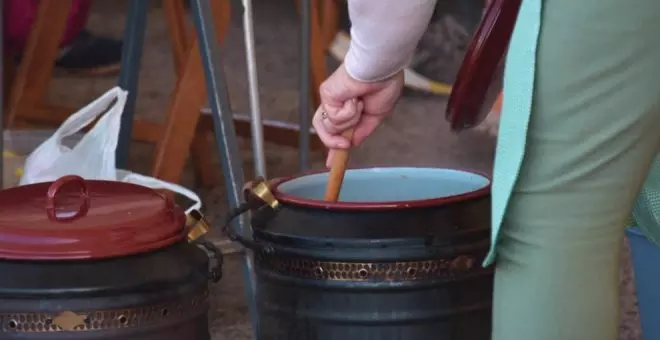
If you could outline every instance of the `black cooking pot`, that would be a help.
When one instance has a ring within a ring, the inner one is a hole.
[[[221,253],[211,244],[200,238],[205,228],[204,220],[187,218],[183,210],[166,197],[151,189],[127,183],[85,180],[76,176],[67,176],[53,183],[34,184],[0,191],[0,308],[0,339],[99,339],[146,340],[199,340],[210,339],[207,320],[208,298],[208,280],[218,281],[221,274]]]
[[[480,262],[488,251],[490,236],[490,180],[483,175],[457,170],[420,168],[374,168],[347,171],[339,203],[322,202],[328,173],[320,173],[266,182],[257,180],[248,186],[246,202],[234,215],[250,210],[252,214],[253,237],[243,237],[230,230],[230,236],[254,251],[259,319],[258,338],[262,340],[363,340],[368,339],[391,340],[490,340],[493,271],[481,267]]]

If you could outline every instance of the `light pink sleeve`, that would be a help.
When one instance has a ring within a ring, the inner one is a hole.
[[[404,68],[410,60],[419,41],[424,34],[434,10],[436,0],[348,0],[349,13],[352,25],[351,30],[351,43],[344,61],[347,72],[356,79],[364,81],[377,81],[389,77]]]

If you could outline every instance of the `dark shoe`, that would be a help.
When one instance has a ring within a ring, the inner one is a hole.
[[[73,73],[98,76],[116,74],[120,68],[123,44],[121,40],[93,35],[87,31],[83,31],[74,39],[72,43],[62,49],[56,61],[56,67],[67,71]]]

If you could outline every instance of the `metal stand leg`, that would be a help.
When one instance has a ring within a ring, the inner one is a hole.
[[[121,66],[118,85],[123,89],[128,91],[128,95],[122,118],[120,131],[116,153],[116,163],[118,168],[126,168],[128,161],[128,155],[132,137],[132,127],[135,113],[137,93],[139,80],[139,73],[142,55],[143,44],[146,28],[148,8],[148,1],[140,0],[131,0],[128,10],[123,46]]]
[[[3,188],[4,162],[4,96],[4,43],[0,43],[0,152],[2,153],[0,157],[0,188]],[[0,37],[4,37],[4,33],[3,29],[4,25],[3,19],[4,15],[4,1],[0,0]]]
[[[210,107],[211,108],[217,147],[220,154],[222,169],[226,185],[230,210],[237,207],[242,200],[241,189],[244,182],[242,166],[234,128],[233,117],[229,102],[227,87],[223,73],[220,50],[216,38],[210,0],[193,0],[191,5],[204,69]],[[256,334],[258,322],[257,318],[255,292],[255,280],[252,254],[245,250],[244,275],[246,286],[246,294],[251,315],[253,328]],[[237,225],[232,225],[241,234],[251,237],[251,228],[247,218],[240,218]]]
[[[310,142],[310,110],[311,106],[310,101],[310,70],[311,54],[310,50],[311,28],[311,0],[301,0],[301,31],[300,54],[301,58],[299,102],[300,105],[299,110],[299,156],[300,170],[303,172],[307,170],[309,166]]]
[[[252,140],[256,177],[266,177],[266,167],[262,118],[260,108],[259,93],[257,73],[256,56],[254,37],[254,29],[252,9],[252,0],[242,0],[244,10],[243,17],[244,38],[245,42],[246,56],[250,99]]]

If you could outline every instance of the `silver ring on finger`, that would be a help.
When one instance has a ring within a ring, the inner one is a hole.
[[[320,122],[324,129],[331,134],[338,134],[340,131],[336,125],[329,119],[322,119]]]

